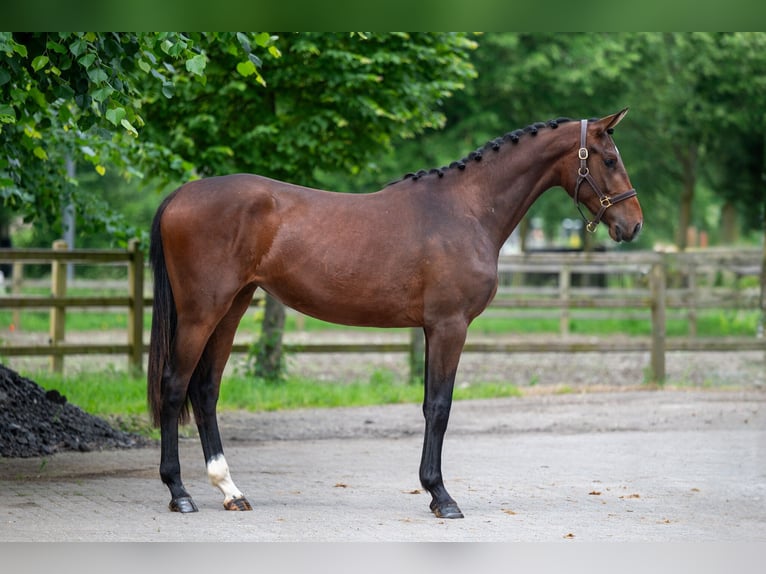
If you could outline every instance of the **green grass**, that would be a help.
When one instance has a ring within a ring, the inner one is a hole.
[[[594,336],[623,335],[628,336],[651,336],[651,324],[648,311],[639,309],[621,309],[610,311],[604,311],[595,317],[593,310],[572,310],[570,314],[570,333]],[[750,336],[756,333],[759,314],[758,310],[736,310],[704,309],[697,312],[697,336],[703,337],[722,336]],[[555,311],[547,310],[545,318],[504,317],[493,315],[479,316],[470,327],[470,333],[484,335],[513,334],[542,334],[559,332],[559,319]],[[127,312],[87,312],[80,310],[72,310],[66,314],[66,331],[122,330],[127,328]],[[49,332],[49,311],[22,311],[19,326],[26,332]],[[666,327],[667,337],[688,335],[688,319],[683,313],[669,311]],[[301,317],[300,329],[308,332],[346,330],[350,327],[325,322],[309,317]],[[239,329],[255,333],[259,332],[261,311],[251,310],[242,319]],[[13,322],[12,311],[0,311],[0,338]],[[285,328],[288,333],[299,329],[298,320],[294,315],[288,315]],[[645,316],[645,319],[623,318],[619,314],[627,312]],[[144,323],[147,329],[151,324],[151,311],[147,310],[144,316]],[[389,331],[385,329],[368,328],[353,328],[359,332]]]
[[[622,335],[629,336],[651,336],[651,324],[648,311],[639,309],[605,311],[595,319],[593,310],[573,310],[570,314],[570,333],[594,336]],[[697,336],[704,337],[727,336],[750,336],[756,333],[759,314],[758,310],[729,310],[705,309],[697,312]],[[548,310],[550,316],[543,318],[504,317],[494,316],[480,316],[474,320],[469,329],[470,333],[482,335],[523,334],[559,334],[560,324],[558,316]],[[689,322],[687,317],[680,313],[668,314],[666,321],[666,336],[687,336],[689,331]],[[303,330],[308,332],[317,331],[348,330],[347,326],[337,325],[306,317],[303,321]],[[241,328],[256,331],[258,327],[257,323],[253,318],[246,315],[241,324]],[[646,319],[627,319],[619,317],[622,312],[644,313]],[[295,317],[288,316],[286,323],[286,332],[297,330]],[[362,332],[388,331],[386,329],[364,328],[355,328]]]
[[[321,382],[292,377],[278,385],[240,375],[223,378],[218,410],[270,411],[303,408],[320,408],[421,402],[423,397],[422,385],[410,385],[398,380],[392,371],[376,369],[368,379],[346,383]],[[34,374],[35,381],[47,390],[55,389],[67,397],[68,401],[88,412],[107,419],[124,429],[156,436],[149,427],[146,400],[146,379],[115,371],[105,371],[63,376],[49,373]],[[517,387],[504,383],[480,383],[455,389],[454,400],[517,396],[521,394]]]
[[[70,309],[66,315],[66,331],[126,330],[128,319],[127,311],[117,312],[87,312],[77,309]],[[49,311],[22,311],[20,315],[20,325],[15,325],[15,329],[20,327],[23,331],[36,333],[49,331],[50,315]],[[12,311],[0,311],[0,326],[6,332],[14,320]],[[147,328],[151,325],[151,312],[144,313],[144,323]]]

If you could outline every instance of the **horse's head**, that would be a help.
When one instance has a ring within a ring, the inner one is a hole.
[[[593,232],[601,221],[608,225],[610,235],[614,241],[631,241],[638,235],[643,223],[642,211],[618,150],[611,136],[613,129],[627,113],[627,108],[615,114],[596,120],[579,122],[576,152],[567,157],[563,163],[564,171],[562,181],[566,190],[573,198],[587,224],[588,231]],[[580,204],[585,205],[595,217],[591,221],[586,217]]]

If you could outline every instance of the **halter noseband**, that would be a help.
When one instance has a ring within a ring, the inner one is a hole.
[[[589,154],[586,145],[587,128],[588,120],[581,120],[580,143],[580,147],[578,151],[578,155],[580,162],[580,166],[578,170],[578,176],[574,192],[574,201],[578,210],[586,223],[586,228],[589,232],[594,233],[604,214],[607,208],[617,203],[630,198],[636,196],[637,192],[633,188],[629,190],[612,197],[605,195],[591,175],[587,166],[587,161]],[[594,219],[589,221],[581,208],[579,200],[579,193],[580,187],[583,181],[587,181],[598,197],[601,206]]]

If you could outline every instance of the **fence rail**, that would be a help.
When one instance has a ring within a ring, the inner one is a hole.
[[[500,285],[496,297],[485,314],[516,314],[526,317],[558,317],[560,336],[520,337],[510,341],[467,341],[465,353],[549,352],[613,352],[650,351],[650,372],[656,381],[665,378],[665,353],[669,351],[703,351],[766,350],[766,339],[761,334],[745,337],[696,337],[698,311],[710,308],[760,310],[762,319],[765,313],[760,281],[744,278],[761,277],[762,252],[758,250],[707,250],[687,253],[621,252],[529,253],[502,257],[499,264]],[[141,369],[148,345],[144,340],[144,310],[151,308],[152,299],[144,294],[145,263],[143,254],[134,241],[127,250],[68,250],[63,242],[56,242],[53,249],[0,249],[0,263],[14,263],[15,274],[20,274],[23,263],[51,264],[50,295],[22,295],[15,291],[0,298],[0,309],[50,309],[49,343],[45,345],[0,344],[0,356],[49,356],[51,370],[62,371],[64,358],[69,355],[118,354],[126,355],[132,368]],[[128,317],[125,344],[66,343],[64,324],[67,309],[114,308],[125,309]],[[128,269],[127,294],[112,296],[68,296],[65,268],[68,263],[123,265]],[[571,311],[584,309],[610,316],[647,316],[652,328],[650,337],[574,337],[570,335]],[[286,351],[296,353],[351,353],[372,352],[411,353],[414,344],[418,344],[419,331],[413,331],[411,342],[391,343],[285,344]],[[668,313],[681,313],[689,322],[688,336],[666,337]],[[232,352],[248,352],[249,345],[237,342]]]

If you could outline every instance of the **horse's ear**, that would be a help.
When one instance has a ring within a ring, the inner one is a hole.
[[[597,123],[599,127],[600,131],[604,132],[613,130],[616,125],[621,121],[628,112],[628,108],[627,107],[614,114],[605,117],[600,119]]]

